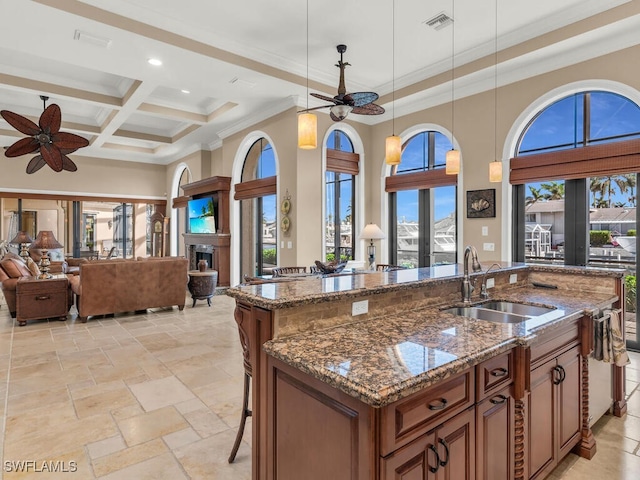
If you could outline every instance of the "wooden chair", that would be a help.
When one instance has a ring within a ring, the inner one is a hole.
[[[228,459],[228,463],[233,463],[241,443],[244,432],[247,417],[252,416],[252,412],[249,406],[249,396],[252,372],[252,366],[250,360],[250,343],[247,331],[249,327],[246,323],[244,318],[237,308],[234,313],[234,318],[238,326],[238,331],[243,353],[244,379],[244,385],[243,402],[240,425],[239,425],[235,441]]]
[[[272,270],[272,274],[274,278],[276,277],[280,277],[287,274],[303,273],[307,273],[306,267],[274,267]]]
[[[405,267],[396,265],[382,264],[377,264],[376,267],[376,271],[387,271],[385,272],[405,269]]]

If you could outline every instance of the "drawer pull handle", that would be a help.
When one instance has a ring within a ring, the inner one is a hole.
[[[444,398],[442,398],[439,400],[440,404],[435,405],[431,403],[428,406],[429,410],[440,410],[444,409],[447,405],[448,401]]]
[[[495,377],[503,377],[507,375],[508,374],[508,370],[504,368],[496,368],[490,372],[491,375]]]
[[[490,402],[495,405],[507,403],[507,397],[501,394],[490,399]]]
[[[428,448],[435,454],[436,458],[435,468],[429,465],[429,470],[431,473],[435,473],[438,471],[441,464],[440,458],[436,448],[432,443]]]
[[[445,448],[446,458],[444,461],[440,461],[440,466],[446,466],[448,463],[450,458],[449,449],[447,442],[443,439],[439,437],[438,442]]]
[[[40,296],[36,296],[35,299],[38,300],[49,300],[50,298],[50,296],[48,295],[44,295]]]

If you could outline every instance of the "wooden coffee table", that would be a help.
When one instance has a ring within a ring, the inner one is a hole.
[[[16,285],[16,316],[19,326],[25,326],[27,321],[40,319],[57,318],[60,320],[66,320],[69,308],[68,301],[68,281],[66,276],[62,275],[49,279],[38,279],[31,277],[24,277],[19,279]]]

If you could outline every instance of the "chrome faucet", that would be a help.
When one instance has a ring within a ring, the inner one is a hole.
[[[489,297],[487,290],[486,283],[487,275],[489,272],[493,267],[497,267],[499,270],[501,267],[501,265],[497,263],[493,263],[484,273],[482,282],[481,287],[481,291],[480,295],[482,299],[488,299]]]
[[[469,305],[471,299],[471,295],[474,290],[474,287],[469,280],[469,256],[471,253],[472,261],[472,271],[477,272],[482,271],[482,267],[478,260],[477,251],[475,247],[471,246],[466,246],[464,254],[464,274],[462,284],[462,302]]]

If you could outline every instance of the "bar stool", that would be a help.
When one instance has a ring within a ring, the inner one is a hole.
[[[228,459],[228,463],[233,463],[240,445],[244,432],[247,417],[252,416],[252,412],[249,408],[249,393],[251,380],[252,370],[250,359],[249,340],[248,336],[242,327],[243,317],[237,308],[234,313],[234,318],[238,326],[238,330],[243,353],[244,379],[244,385],[243,404],[240,424],[232,450]]]

